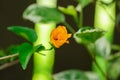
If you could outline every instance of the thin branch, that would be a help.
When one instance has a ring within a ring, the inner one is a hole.
[[[114,54],[109,56],[107,59],[109,61],[111,61],[115,59],[120,58],[120,52],[118,52]]]
[[[108,77],[102,69],[97,62],[95,58],[92,58],[92,59],[99,70],[101,71],[102,75],[106,77],[106,80],[108,80]]]
[[[95,55],[93,55],[93,51],[91,51],[91,49],[87,46],[86,45],[87,50],[88,48],[89,54],[91,57],[96,66],[100,71],[103,76],[105,76],[106,80],[108,80],[108,76],[103,70],[98,63],[95,58]]]
[[[67,22],[63,22],[65,25],[69,30],[71,32],[74,34],[76,32],[73,28],[73,27],[68,24]]]
[[[20,62],[18,61],[20,60],[16,60],[8,63],[6,63],[0,66],[0,70],[2,70],[9,67],[14,65]]]
[[[9,58],[18,56],[18,53],[15,54],[2,57],[0,57],[0,60],[8,59]]]
[[[79,21],[78,29],[82,27],[83,27],[83,8],[82,6],[80,14]]]

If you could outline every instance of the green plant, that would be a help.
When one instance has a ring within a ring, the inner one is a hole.
[[[15,56],[18,56],[20,62],[23,69],[26,69],[29,61],[32,55],[34,56],[33,63],[34,61],[33,75],[32,80],[64,80],[113,80],[117,80],[120,74],[120,59],[120,55],[119,57],[120,51],[120,46],[118,45],[114,45],[113,42],[114,36],[114,31],[116,23],[115,21],[117,21],[117,25],[119,25],[120,17],[118,12],[118,16],[116,20],[116,3],[120,8],[120,1],[116,0],[74,0],[77,2],[77,6],[71,5],[66,6],[68,7],[57,6],[57,0],[36,0],[36,3],[31,5],[27,7],[23,13],[23,18],[28,20],[34,23],[34,29],[29,28],[24,26],[9,26],[8,29],[9,30],[20,36],[21,36],[27,40],[29,41],[21,44],[22,45],[13,46],[8,49],[13,55],[7,57],[9,58],[3,57],[7,55],[3,50],[0,50],[0,55],[1,64],[5,63],[7,61],[15,61],[17,57]],[[71,33],[73,38],[78,45],[84,45],[92,59],[93,64],[92,66],[92,70],[90,71],[76,70],[70,70],[61,72],[54,75],[52,74],[53,70],[54,61],[55,55],[55,49],[60,47],[61,46],[65,43],[70,43],[67,39],[71,37]],[[90,3],[94,3],[96,5],[95,7],[94,22],[94,26],[84,26],[83,23],[84,15],[83,11],[86,6],[90,5]],[[68,15],[72,17],[77,27],[77,31],[67,22],[66,22],[64,14]],[[55,26],[59,24],[63,24],[64,26],[55,28],[57,27]],[[69,35],[66,29],[66,28],[71,32],[70,34]],[[117,52],[118,53],[113,53],[112,50],[116,50]]]

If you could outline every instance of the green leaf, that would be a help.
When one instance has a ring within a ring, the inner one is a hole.
[[[37,38],[37,36],[36,32],[32,29],[27,27],[19,26],[11,26],[7,28],[9,29],[7,30],[9,30],[17,34],[18,35],[19,35],[31,42],[35,42]]]
[[[103,37],[99,39],[95,42],[95,47],[94,51],[97,51],[95,53],[100,56],[106,58],[110,55],[111,49],[110,43],[107,41],[105,37]]]
[[[17,45],[11,45],[7,47],[6,52],[7,53],[9,53],[6,55],[18,54],[19,52],[19,46]],[[7,59],[11,62],[14,61],[19,57],[15,56]]]
[[[54,80],[89,80],[83,71],[75,70],[67,70],[69,71],[65,71],[55,74],[54,76]]]
[[[114,44],[110,47],[114,50],[116,50],[120,51],[120,45],[116,45]]]
[[[6,54],[3,49],[0,49],[0,57],[2,57],[6,56]],[[6,63],[7,61],[7,59],[2,59],[4,60],[0,60],[0,65]]]
[[[88,44],[93,43],[102,36],[103,36],[104,32],[103,30],[99,29],[98,28],[94,29],[90,27],[83,27],[79,29],[78,32],[77,31],[74,35],[74,37],[77,43]]]
[[[88,78],[88,80],[101,80],[99,76],[95,73],[94,72],[86,71],[85,74]]]
[[[113,54],[108,56],[107,60],[110,61],[116,60],[116,59],[120,58],[120,51],[118,52],[117,52]]]
[[[118,76],[119,78],[120,72],[120,56],[119,58],[111,62],[111,63],[108,68],[108,75],[111,80],[117,80]]]
[[[49,22],[53,22],[57,23],[64,22],[65,19],[63,14],[55,8],[50,8],[41,6],[36,4],[33,4],[31,5],[25,10],[23,14],[23,18],[31,21],[35,23],[44,22],[45,23]]]
[[[34,49],[35,52],[38,52],[42,50],[45,50],[45,47],[41,44],[34,47]]]
[[[23,44],[19,46],[19,59],[23,69],[26,69],[28,63],[30,59],[32,54],[33,54],[34,50],[33,46],[31,44],[27,43],[23,43]]]
[[[67,8],[61,7],[62,6],[58,7],[59,10],[64,13],[72,16],[76,16],[77,14],[77,13],[74,6],[73,5],[69,5]]]
[[[19,46],[17,45],[9,45],[11,46],[7,47],[6,51],[10,54],[15,54],[19,52]]]
[[[94,0],[78,0],[80,6],[83,8],[85,7],[93,1]]]
[[[4,51],[1,49],[0,50],[0,57],[2,57],[6,55]]]
[[[20,45],[17,49],[19,54],[19,58],[21,65],[23,69],[26,69],[28,63],[33,53],[39,51],[45,50],[45,47],[41,44],[34,47],[32,47],[34,46],[28,43],[24,43]],[[19,49],[18,50],[18,48],[19,48]]]

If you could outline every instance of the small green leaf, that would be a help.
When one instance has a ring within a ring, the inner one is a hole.
[[[41,44],[39,45],[38,45],[34,47],[34,51],[37,52],[44,50],[45,50],[45,47]]]
[[[6,55],[4,51],[1,49],[0,50],[0,57],[2,57]]]
[[[88,78],[88,80],[101,80],[99,76],[95,73],[94,72],[86,71],[85,74]]]
[[[72,16],[76,16],[77,14],[77,13],[74,6],[73,5],[69,5],[67,8],[61,7],[62,6],[58,7],[59,10],[64,13]]]
[[[17,34],[18,35],[19,35],[28,40],[32,42],[35,42],[37,38],[37,35],[33,29],[27,27],[19,26],[11,26],[7,28],[9,29],[7,30],[9,30]]]
[[[79,4],[79,6],[80,4],[83,9],[85,7],[92,2],[94,0],[78,0]]]
[[[2,48],[1,50],[0,48],[0,58],[3,57],[7,55]],[[0,65],[5,63],[9,61],[6,61],[9,59],[0,59]]]
[[[32,54],[33,54],[34,50],[33,46],[31,44],[27,43],[23,43],[20,47],[19,45],[19,59],[23,69],[26,69],[28,63],[30,59]]]
[[[19,59],[23,69],[26,69],[28,63],[33,53],[39,51],[45,50],[45,47],[41,44],[34,47],[32,45],[28,43],[24,43],[20,45],[18,51],[19,55]]]
[[[120,56],[119,58],[111,62],[111,63],[108,68],[108,75],[111,80],[117,80],[118,76],[119,78],[120,72]]]
[[[111,51],[111,47],[109,43],[106,39],[107,38],[103,37],[99,39],[95,42],[95,47],[94,51],[97,51],[95,53],[100,56],[106,58],[110,55]]]
[[[19,46],[17,45],[9,45],[11,46],[7,47],[6,51],[10,54],[15,54],[19,52]]]
[[[50,8],[41,6],[36,4],[33,4],[31,5],[25,10],[23,14],[23,18],[31,21],[35,23],[44,22],[44,23],[49,22],[53,22],[57,23],[64,22],[65,19],[63,14],[55,8]]]
[[[89,80],[83,71],[75,70],[67,70],[69,71],[65,71],[55,74],[54,76],[54,80]]]
[[[112,61],[116,60],[116,59],[120,58],[120,51],[118,52],[117,52],[113,54],[108,56],[107,60],[111,62]]]
[[[114,50],[116,50],[120,51],[120,45],[116,45],[114,44],[110,47]]]
[[[74,37],[77,43],[87,44],[92,43],[93,43],[98,39],[104,34],[104,31],[100,29],[96,29],[98,28],[94,29],[90,27],[83,27],[79,29],[79,31],[74,34]]]
[[[81,12],[83,8],[90,4],[90,3],[94,1],[92,0],[76,0],[80,3],[76,6],[76,10],[79,12]]]
[[[8,53],[8,55],[17,54],[19,53],[19,46],[17,45],[10,45],[8,48],[7,46],[6,53]],[[9,59],[10,63],[11,62],[17,59],[19,57],[15,56],[10,58]]]

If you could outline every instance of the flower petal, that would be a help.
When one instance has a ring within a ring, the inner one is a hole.
[[[70,41],[66,40],[72,36],[72,34],[68,34],[67,31],[66,27],[62,26],[58,26],[57,28],[53,29],[52,33],[51,31],[50,42],[57,48],[58,48],[64,44],[65,43],[70,43],[68,42]]]

